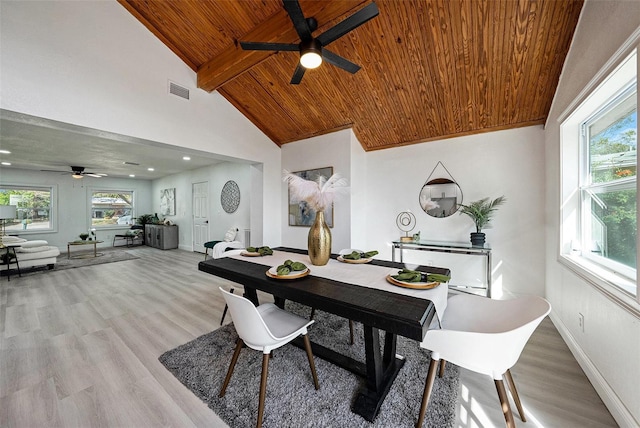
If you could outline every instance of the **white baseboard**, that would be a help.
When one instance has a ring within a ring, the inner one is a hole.
[[[596,391],[609,411],[620,427],[640,427],[640,423],[633,416],[593,363],[588,356],[582,349],[571,333],[553,311],[549,315],[551,320]]]

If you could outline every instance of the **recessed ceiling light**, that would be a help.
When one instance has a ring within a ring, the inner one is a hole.
[[[11,152],[7,150],[0,150],[0,154],[10,154]]]
[[[135,176],[135,174],[129,174],[129,177],[134,178]]]
[[[154,171],[154,168],[147,168],[148,171]]]
[[[6,166],[10,166],[12,164],[9,162],[1,162],[1,164]]]
[[[187,161],[192,159],[188,156],[183,156],[183,160]]]

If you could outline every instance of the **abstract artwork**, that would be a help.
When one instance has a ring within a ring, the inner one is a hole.
[[[315,219],[316,213],[305,201],[294,202],[292,199],[291,192],[289,192],[288,203],[289,210],[288,208],[289,226],[308,226],[312,225]],[[325,168],[314,169],[295,172],[291,173],[307,180],[317,181],[320,176],[322,176],[326,179],[329,179],[333,174],[333,167],[323,167]],[[333,204],[325,209],[325,221],[329,227],[333,227]]]
[[[175,215],[175,188],[171,188],[167,189],[162,189],[160,199],[160,212],[163,216],[167,216],[167,215],[171,216]]]

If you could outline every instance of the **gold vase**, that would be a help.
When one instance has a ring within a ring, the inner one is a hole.
[[[331,253],[331,234],[330,229],[326,223],[324,217],[324,211],[318,211],[316,214],[315,220],[309,231],[308,238],[308,255],[313,265],[322,266],[327,264]]]

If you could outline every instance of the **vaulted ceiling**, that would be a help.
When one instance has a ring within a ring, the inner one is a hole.
[[[299,86],[289,83],[299,59],[298,52],[243,51],[238,41],[298,43],[298,36],[280,0],[159,1],[139,0],[117,0],[197,73],[199,87],[206,91],[216,90],[278,145],[351,127],[365,150],[375,150],[457,136],[544,123],[550,108],[560,75],[583,4],[583,0],[376,0],[380,15],[329,45],[332,51],[361,66],[361,70],[354,75],[326,63],[306,72]],[[318,24],[317,35],[369,4],[371,0],[331,1],[299,0],[305,17],[316,17]]]

